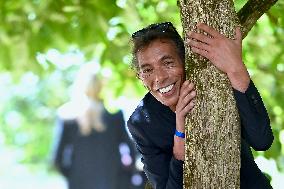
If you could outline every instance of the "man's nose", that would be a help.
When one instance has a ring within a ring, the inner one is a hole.
[[[155,82],[158,83],[164,83],[162,82],[168,78],[168,74],[167,71],[163,70],[164,69],[160,69],[156,71],[155,76]]]

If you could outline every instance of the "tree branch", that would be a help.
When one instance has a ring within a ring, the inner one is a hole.
[[[243,31],[242,37],[245,38],[248,33],[255,24],[260,17],[267,11],[271,8],[270,7],[274,5],[278,0],[249,0],[238,13],[237,13],[241,24],[243,28],[242,29],[242,33]]]

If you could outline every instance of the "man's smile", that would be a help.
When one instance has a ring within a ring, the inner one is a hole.
[[[163,94],[166,93],[170,92],[173,88],[175,83],[171,84],[165,87],[158,89],[159,92]]]

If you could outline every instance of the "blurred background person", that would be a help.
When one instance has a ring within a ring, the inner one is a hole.
[[[107,111],[100,97],[100,92],[102,88],[102,81],[96,73],[94,66],[85,64],[80,70],[73,86],[71,101],[61,106],[58,110],[58,117],[56,133],[57,134],[54,152],[54,165],[67,179],[69,189],[118,189],[137,188],[142,185],[143,179],[135,170],[135,156],[133,148],[128,135],[125,129],[125,122],[123,116],[122,111],[113,114]]]

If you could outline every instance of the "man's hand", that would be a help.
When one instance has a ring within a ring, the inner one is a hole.
[[[250,82],[250,78],[246,68],[242,61],[242,38],[240,28],[236,28],[235,40],[229,39],[224,36],[214,29],[205,24],[200,23],[197,24],[197,28],[207,33],[208,35],[196,33],[191,31],[189,35],[190,40],[186,42],[191,46],[192,51],[208,59],[221,71],[227,74],[229,78],[233,88],[242,92],[245,92]]]
[[[193,100],[196,95],[196,93],[194,90],[194,85],[187,80],[183,84],[180,90],[180,94],[178,102],[176,106],[176,112],[175,110],[176,116],[176,130],[183,132],[185,131],[185,116],[191,111],[194,106],[194,102]],[[183,160],[184,161],[185,150],[184,143],[184,139],[176,136],[174,136],[174,142],[173,153],[175,158],[179,160]]]
[[[184,132],[184,130],[185,116],[191,111],[194,106],[194,102],[193,100],[196,95],[196,91],[194,89],[194,85],[187,80],[188,81],[185,81],[181,87],[180,91],[179,98],[178,102],[176,106],[176,112],[175,110],[176,116],[176,129],[181,132]]]

